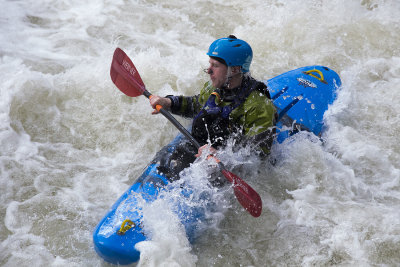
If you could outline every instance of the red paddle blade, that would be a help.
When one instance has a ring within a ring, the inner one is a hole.
[[[238,176],[224,169],[222,172],[223,174],[233,185],[234,192],[239,202],[252,216],[257,217],[261,216],[262,208],[262,202],[261,198],[257,192]]]
[[[145,86],[139,74],[134,65],[130,59],[123,50],[117,47],[114,53],[110,71],[110,75],[113,82],[123,93],[130,97],[134,97],[142,95],[145,90]]]

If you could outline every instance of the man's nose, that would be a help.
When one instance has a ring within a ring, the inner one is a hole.
[[[213,75],[213,70],[210,68],[208,68],[204,70],[206,73],[211,75],[212,73]]]

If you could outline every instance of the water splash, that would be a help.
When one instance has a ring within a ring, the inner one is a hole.
[[[251,43],[255,55],[251,70],[256,79],[265,79],[304,65],[317,64],[326,65],[339,72],[344,84],[337,100],[325,115],[327,129],[321,140],[300,135],[273,148],[273,165],[268,161],[258,161],[230,147],[221,152],[221,158],[261,194],[264,205],[263,215],[255,221],[228,194],[224,194],[223,212],[212,211],[205,231],[191,247],[186,240],[181,226],[174,216],[174,208],[161,201],[149,207],[149,229],[159,229],[152,243],[142,244],[146,259],[139,264],[161,263],[161,258],[168,258],[172,264],[207,266],[244,265],[248,266],[283,265],[396,265],[399,261],[399,168],[400,157],[399,126],[399,20],[400,5],[398,1],[256,1],[184,1],[176,0],[160,3],[149,1],[37,1],[3,1],[0,13],[0,219],[0,266],[99,266],[103,264],[94,251],[91,238],[92,230],[112,204],[136,178],[157,151],[178,133],[162,116],[151,117],[150,108],[145,98],[130,99],[120,94],[109,79],[109,66],[114,48],[119,45],[131,56],[148,88],[158,94],[195,94],[207,78],[201,71],[207,64],[206,50],[213,39],[233,34]],[[160,226],[154,210],[169,218],[171,226],[165,229]],[[200,170],[195,163],[186,177],[198,178]],[[172,232],[170,244],[164,237],[163,230]]]

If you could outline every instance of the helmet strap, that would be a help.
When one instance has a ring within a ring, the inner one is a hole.
[[[228,65],[227,74],[226,80],[223,86],[221,86],[225,88],[232,89],[230,88],[231,84],[230,83],[233,77],[239,75],[243,75],[242,71],[240,69],[240,71],[236,73],[232,73],[232,68],[233,67],[229,66]]]

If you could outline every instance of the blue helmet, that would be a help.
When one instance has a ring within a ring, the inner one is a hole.
[[[232,35],[228,36],[230,37],[225,38],[221,38],[214,41],[210,46],[207,54],[211,57],[219,58],[224,60],[227,66],[241,66],[242,72],[249,72],[250,65],[252,60],[252,54],[253,56],[252,50],[249,44],[243,40],[239,39]]]

